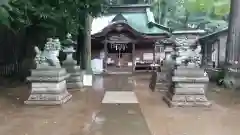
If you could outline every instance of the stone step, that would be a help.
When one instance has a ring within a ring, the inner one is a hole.
[[[151,135],[150,130],[149,130],[145,120],[141,112],[141,110],[138,104],[102,104],[100,112],[97,114],[90,129],[91,129],[89,135]]]

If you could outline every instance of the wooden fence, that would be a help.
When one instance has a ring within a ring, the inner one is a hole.
[[[12,63],[10,64],[6,64],[0,65],[0,77],[9,77],[18,75],[21,71],[21,64],[17,63]]]
[[[20,71],[21,64],[17,61],[19,61],[19,49],[18,38],[15,34],[14,32],[3,26],[0,26],[0,77],[9,77],[17,75]]]

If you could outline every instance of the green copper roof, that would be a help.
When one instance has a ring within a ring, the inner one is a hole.
[[[154,26],[155,27],[150,28],[148,24],[148,18],[146,14],[147,13],[123,13],[123,15],[127,20],[127,22],[132,28],[141,33],[150,34],[166,33],[168,32],[161,29]]]
[[[143,7],[144,9],[140,11],[139,12],[139,8],[137,11],[119,11],[118,13],[116,12],[106,14],[98,18],[95,18],[95,23],[93,19],[93,21],[92,28],[94,32],[91,33],[93,34],[98,33],[107,26],[112,23],[118,21],[118,19],[120,19],[119,21],[123,21],[126,23],[135,30],[140,33],[145,34],[153,35],[162,34],[169,34],[169,32],[167,28],[162,28],[157,25],[150,25],[151,23],[155,24],[154,18],[152,13],[149,9],[148,7]],[[100,31],[95,31],[94,29],[98,29]],[[130,7],[133,8],[135,7]],[[99,21],[96,21],[97,20]],[[101,27],[103,28],[100,28]]]
[[[201,43],[206,42],[208,42],[208,40],[214,40],[220,36],[224,34],[227,35],[228,29],[228,27],[227,27],[223,29],[209,34],[202,37],[198,39]]]

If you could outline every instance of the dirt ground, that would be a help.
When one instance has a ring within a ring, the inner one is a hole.
[[[59,106],[32,106],[24,105],[23,102],[28,98],[29,92],[27,86],[20,86],[16,88],[9,88],[1,91],[0,104],[0,135],[81,135],[88,130],[90,126],[95,105],[92,104],[95,100],[94,94],[91,94],[91,91],[76,91],[72,92],[73,98],[67,103],[63,105]]]
[[[164,93],[156,92],[153,93],[147,90],[144,77],[143,79],[138,80],[136,84],[135,91],[139,101],[142,112],[148,124],[148,126],[153,135],[240,135],[240,127],[239,129],[240,121],[239,113],[240,111],[240,92],[223,89],[210,84],[207,94],[208,99],[212,102],[212,108],[169,108],[162,99]]]
[[[120,80],[116,80],[113,76],[102,78],[104,84],[102,85],[98,83],[93,88],[82,91],[76,91],[72,92],[73,98],[67,103],[61,106],[32,106],[24,105],[23,101],[27,99],[29,92],[27,86],[20,86],[13,88],[1,89],[0,96],[0,135],[83,135],[87,134],[89,130],[101,103],[101,100],[104,94],[104,89],[108,87],[113,89],[117,89],[121,87],[127,87],[129,83],[134,83],[133,91],[136,93],[142,113],[150,130],[153,135],[240,135],[240,119],[239,115],[240,109],[240,92],[217,88],[214,86],[210,86],[210,89],[207,93],[208,98],[214,105],[210,108],[169,108],[162,99],[164,93],[156,92],[151,92],[148,88],[149,76],[145,75],[133,77],[129,82],[129,77],[124,79],[124,77]],[[120,81],[123,82],[120,84],[115,84]]]

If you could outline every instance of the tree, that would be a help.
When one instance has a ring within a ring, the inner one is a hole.
[[[91,72],[91,31],[92,17],[95,17],[99,15],[104,12],[108,5],[105,0],[83,0],[85,1],[81,1],[81,3],[77,3],[78,6],[77,11],[79,17],[79,21],[82,25],[78,27],[78,41],[77,58],[78,64],[80,64],[82,68],[83,69],[89,71],[87,72]],[[80,55],[81,53],[81,57]],[[81,64],[80,62],[81,60]]]
[[[3,24],[8,25],[9,24],[8,19],[9,14],[8,14],[7,10],[3,7],[8,7],[9,5],[8,4],[9,0],[1,0],[0,3],[0,24]]]
[[[181,24],[186,26],[189,21],[199,18],[205,18],[205,20],[216,19],[222,19],[222,18],[227,16],[229,12],[229,0],[155,0],[153,6],[153,10],[157,20],[162,20],[159,22],[163,23],[164,17],[166,17],[174,22],[183,23]]]
[[[187,11],[190,12],[198,13],[199,12],[204,12],[206,13],[210,10],[209,9],[213,7],[214,0],[184,0],[184,3]]]
[[[219,1],[215,1],[213,5],[213,13],[212,13],[215,18],[222,18],[229,14],[230,10],[230,0],[217,0]]]
[[[153,13],[155,14],[155,18],[158,23],[160,24],[164,24],[165,21],[165,17],[167,13],[167,5],[165,0],[157,0],[153,2],[152,7]]]
[[[230,17],[229,21],[229,25],[228,27],[229,29],[227,43],[227,62],[233,64],[237,62],[238,64],[240,60],[239,54],[240,48],[239,44],[240,44],[239,34],[240,32],[240,26],[238,24],[240,20],[240,10],[239,5],[240,7],[240,1],[236,0],[231,0]]]
[[[235,89],[240,87],[238,82],[239,78],[239,71],[232,71],[233,73],[231,74],[228,69],[228,68],[237,69],[235,68],[239,69],[240,56],[239,51],[240,53],[240,37],[239,39],[240,33],[240,27],[238,24],[240,20],[240,10],[239,5],[240,7],[240,1],[238,0],[231,0],[230,9],[230,16],[229,20],[228,33],[226,51],[226,59],[225,57],[226,63],[226,74],[224,78],[224,84],[228,87],[233,88]]]
[[[68,32],[76,36],[78,35],[78,28],[84,29],[84,21],[85,17],[81,15],[86,12],[93,16],[97,15],[102,11],[104,2],[103,0],[1,0],[0,7],[0,24],[8,26],[12,30],[17,33],[22,30],[31,27],[39,27],[38,31],[35,30],[34,32],[29,35],[34,35],[40,31],[47,32],[42,35],[52,36],[57,36],[63,38]]]
[[[1,0],[0,7],[0,24],[4,25],[14,32],[17,37],[20,37],[18,43],[19,52],[22,52],[18,59],[23,59],[27,57],[28,53],[34,50],[27,51],[31,46],[36,45],[40,45],[40,49],[45,42],[46,38],[51,37],[55,37],[64,38],[69,31],[73,36],[78,37],[78,53],[81,50],[86,50],[87,46],[82,44],[92,45],[84,41],[89,41],[89,32],[86,26],[90,26],[90,22],[85,20],[90,16],[97,16],[102,12],[105,7],[104,5],[106,4],[104,0],[8,0],[4,0],[4,2]],[[90,52],[88,47],[87,51],[82,51],[82,52],[89,52],[82,56],[83,64],[86,60],[85,59],[89,57],[88,53]],[[78,55],[78,64],[80,60],[80,55]],[[88,37],[88,40],[84,40],[84,37]]]

